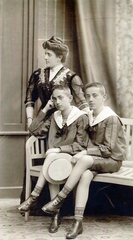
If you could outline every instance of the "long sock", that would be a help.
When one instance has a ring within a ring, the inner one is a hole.
[[[69,187],[65,186],[63,188],[58,195],[59,196],[62,198],[66,198],[67,196],[71,191],[71,189]]]
[[[78,220],[82,220],[83,219],[84,209],[83,207],[77,207],[79,208],[75,208],[75,219]]]
[[[33,196],[39,196],[42,190],[42,188],[38,186],[35,186],[35,187],[31,194]]]

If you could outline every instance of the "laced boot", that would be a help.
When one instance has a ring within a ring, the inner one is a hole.
[[[58,214],[54,214],[51,219],[51,222],[49,227],[49,231],[50,233],[54,233],[58,231],[59,226],[61,223],[60,213],[56,213]]]
[[[45,205],[43,206],[42,210],[45,212],[50,214],[54,214],[59,213],[59,211],[61,207],[62,206],[65,199],[66,198],[63,198],[57,195],[55,198]]]
[[[35,207],[35,205],[38,199],[38,196],[36,196],[30,195],[28,199],[27,197],[27,201],[26,199],[22,204],[19,205],[18,210],[21,212],[26,212]]]
[[[72,225],[72,230],[71,231],[67,233],[66,238],[67,239],[74,239],[79,235],[77,234],[82,234],[83,231],[82,220],[75,220],[73,226]]]

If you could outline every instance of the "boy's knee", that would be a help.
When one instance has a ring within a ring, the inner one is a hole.
[[[93,158],[92,157],[88,155],[86,155],[82,156],[79,160],[81,162],[88,162],[93,160]]]
[[[93,175],[91,171],[89,170],[87,170],[82,174],[81,179],[83,181],[90,181],[91,178],[92,180]]]

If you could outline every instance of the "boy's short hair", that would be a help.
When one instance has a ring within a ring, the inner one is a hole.
[[[71,96],[72,96],[70,88],[67,86],[59,85],[55,85],[52,89],[52,95],[54,91],[54,90],[58,89],[59,90],[63,90],[68,97]]]
[[[85,90],[92,87],[96,87],[100,89],[102,95],[106,94],[106,91],[104,86],[102,86],[104,85],[99,82],[94,82],[92,83],[87,83],[85,86]]]
[[[60,56],[62,57],[61,61],[63,64],[66,60],[67,54],[68,56],[69,49],[67,45],[65,45],[62,39],[58,37],[54,37],[54,36],[52,37],[48,40],[43,43],[42,45],[44,49],[48,49],[53,51],[56,55],[56,56]]]

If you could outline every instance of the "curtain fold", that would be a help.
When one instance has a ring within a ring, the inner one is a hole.
[[[79,46],[80,62],[81,68],[81,72],[84,83],[96,81],[103,83],[106,88],[108,96],[108,103],[117,113],[121,117],[133,118],[133,72],[133,2],[132,0],[75,0],[75,10],[77,30],[77,37]]]
[[[85,83],[97,81],[103,83],[106,88],[108,96],[108,104],[115,110],[117,109],[116,86],[116,42],[115,17],[116,19],[115,12],[115,0],[75,0],[75,8],[77,31],[77,36],[78,40],[81,70],[83,80]]]

